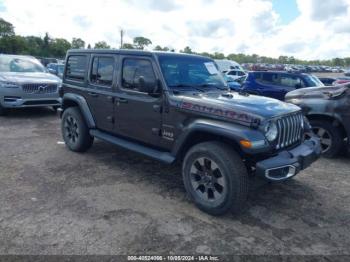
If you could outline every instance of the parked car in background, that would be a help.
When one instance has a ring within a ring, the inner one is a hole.
[[[348,147],[350,144],[350,96],[350,85],[344,85],[342,86],[311,88],[306,88],[293,91],[286,95],[286,102],[292,103],[302,108],[304,113],[309,120],[315,134],[320,136],[323,155],[327,157],[335,157],[340,151],[347,140]]]
[[[229,88],[234,91],[239,91],[242,87],[242,85],[246,78],[246,75],[239,78],[232,78],[232,77],[225,74],[223,74],[224,80],[226,81]]]
[[[333,83],[337,80],[336,78],[328,77],[319,77],[319,79],[325,86],[329,86],[333,85]]]
[[[242,77],[245,76],[246,76],[246,75],[245,71],[243,71],[239,69],[234,69],[232,70],[227,71],[229,72],[224,73],[229,76],[233,79],[237,79]]]
[[[64,68],[64,64],[54,63],[49,63],[47,66],[47,68],[49,72],[50,73],[55,75],[62,79],[63,75]]]
[[[344,75],[347,76],[349,76],[350,78],[350,69],[348,69],[344,71]]]
[[[58,77],[48,73],[47,69],[36,59],[34,57],[13,55],[0,55],[0,115],[5,114],[7,108],[13,108],[38,107],[50,106],[56,109],[61,103],[58,92],[62,82]]]
[[[238,70],[244,71],[243,67],[238,63],[234,61],[225,59],[222,60],[218,59],[214,61],[216,63],[218,67],[220,72],[224,72],[225,73],[231,70],[237,69]]]
[[[249,72],[246,80],[243,84],[242,89],[247,92],[251,94],[259,95],[273,98],[278,99],[283,101],[287,93],[296,89],[308,87],[313,87],[324,86],[324,84],[316,77],[312,75],[300,73],[293,73],[274,71],[259,71],[255,72]]]
[[[338,78],[337,78],[335,82],[334,81],[333,85],[342,85],[348,83],[350,83],[350,77],[340,77]]]

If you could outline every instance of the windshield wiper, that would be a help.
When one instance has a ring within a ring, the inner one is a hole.
[[[228,87],[224,88],[219,87],[218,85],[212,84],[200,84],[202,85],[197,85],[195,86],[200,88],[202,87],[206,88],[204,87],[213,87],[220,90],[224,90],[228,91],[229,89]]]
[[[187,84],[179,84],[175,85],[168,86],[171,88],[191,88],[197,90],[201,92],[205,92],[205,90],[201,88],[200,87],[200,86],[193,85]],[[187,90],[182,90],[185,91]]]

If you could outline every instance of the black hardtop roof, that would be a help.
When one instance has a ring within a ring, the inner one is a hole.
[[[172,52],[158,51],[146,51],[142,50],[124,49],[71,49],[67,51],[68,56],[70,54],[115,54],[128,55],[151,56],[156,55],[169,56],[180,56],[195,57],[199,57],[211,59],[207,57],[193,54],[179,53]]]

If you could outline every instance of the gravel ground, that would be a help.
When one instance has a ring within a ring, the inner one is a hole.
[[[6,117],[0,117],[0,235],[0,254],[198,254],[291,254],[314,255],[350,254],[350,199],[349,195],[350,177],[350,158],[344,156],[334,160],[322,159],[291,181],[281,184],[254,183],[244,212],[237,216],[212,217],[201,212],[187,199],[181,179],[179,167],[164,165],[97,140],[92,149],[84,154],[72,153],[65,148],[61,138],[58,117],[47,108],[23,111],[13,111]]]

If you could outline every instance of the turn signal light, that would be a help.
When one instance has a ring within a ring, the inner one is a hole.
[[[252,148],[252,146],[253,146],[251,141],[245,140],[241,140],[240,142],[241,146],[243,146],[245,148]]]

